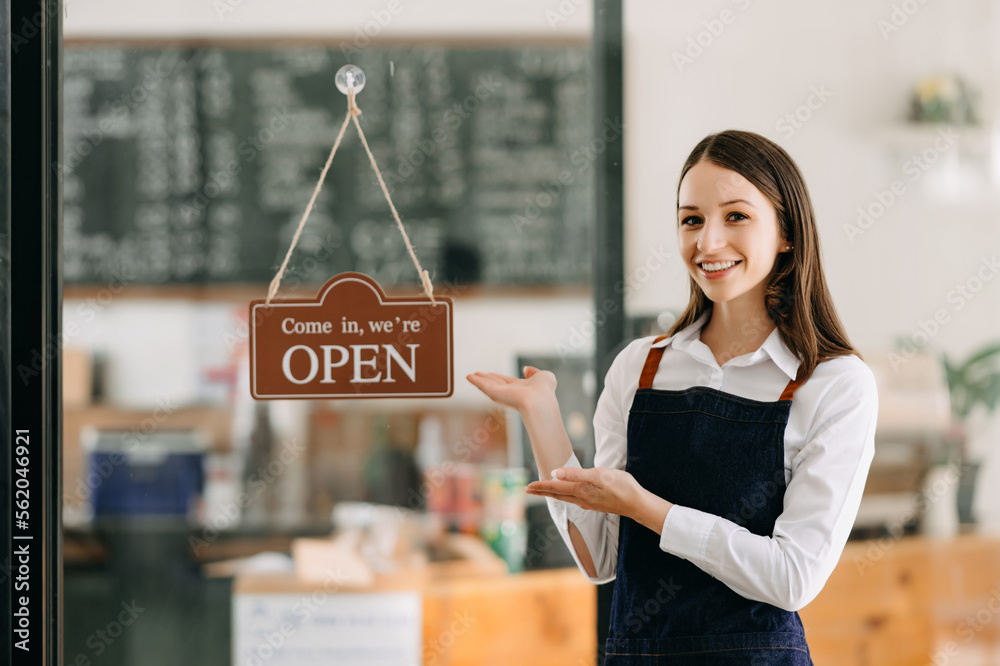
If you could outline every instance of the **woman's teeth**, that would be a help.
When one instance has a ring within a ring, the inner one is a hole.
[[[715,272],[727,269],[740,262],[736,261],[729,261],[727,262],[703,263],[698,265],[706,272]]]

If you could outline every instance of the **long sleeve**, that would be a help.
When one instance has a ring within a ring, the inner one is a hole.
[[[759,536],[725,518],[675,504],[667,513],[660,538],[660,549],[691,561],[744,597],[763,601],[787,610],[798,610],[810,602],[822,589],[839,560],[857,514],[873,455],[878,399],[874,375],[858,358],[852,357],[841,364],[841,375],[831,383],[820,400],[804,445],[793,460],[790,479],[785,490],[782,513],[777,517],[771,537]]]
[[[583,575],[592,582],[599,584],[614,580],[616,574],[620,515],[581,509],[573,503],[546,497],[550,513],[562,539],[567,545]],[[622,399],[626,375],[634,364],[636,355],[642,355],[649,341],[640,339],[632,343],[616,357],[605,378],[605,386],[598,400],[593,421],[595,438],[595,467],[625,469],[627,448],[627,412],[623,412]],[[596,577],[589,576],[582,565],[569,536],[567,521],[572,521],[580,532],[589,550],[596,569]],[[564,466],[581,467],[574,453]],[[634,393],[637,377],[630,387]]]
[[[550,513],[560,535],[567,546],[581,572],[587,579],[596,584],[606,583],[614,579],[617,560],[618,527],[620,516],[601,512],[585,510],[570,502],[547,497],[546,499]],[[589,549],[596,571],[597,576],[591,577],[582,564],[569,535],[568,521],[576,525]],[[563,467],[582,467],[574,453]]]

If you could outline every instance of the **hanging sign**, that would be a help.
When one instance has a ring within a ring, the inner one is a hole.
[[[257,399],[288,399],[406,397],[449,397],[453,390],[452,303],[446,296],[435,300],[429,273],[422,269],[362,129],[355,95],[366,85],[363,70],[349,63],[338,70],[335,80],[338,89],[347,95],[348,111],[282,263],[270,285],[266,299],[250,301],[250,394]],[[348,124],[353,122],[428,298],[388,298],[375,280],[361,273],[344,273],[331,278],[319,291],[315,299],[291,299],[273,300],[300,234],[313,207]]]
[[[315,299],[253,300],[250,304],[250,389],[254,399],[281,399],[447,397],[453,393],[452,301],[447,297],[437,297],[433,300],[416,297],[388,298],[375,279],[360,273],[348,272],[332,277],[319,291]]]

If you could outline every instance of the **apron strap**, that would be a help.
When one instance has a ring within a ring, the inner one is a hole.
[[[651,389],[653,381],[664,351],[663,347],[656,348],[651,347],[641,374],[638,389]],[[657,337],[652,344],[656,344],[669,336],[665,334]]]
[[[664,352],[664,347],[651,347],[646,360],[639,380],[638,389],[651,389],[653,381]],[[803,382],[804,365],[800,363],[796,378],[788,382],[778,401],[792,400],[793,394]],[[654,345],[669,336],[665,334],[657,337],[653,342]]]

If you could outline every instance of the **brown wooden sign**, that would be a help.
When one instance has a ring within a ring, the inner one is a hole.
[[[250,389],[254,399],[310,399],[333,398],[448,397],[453,393],[453,368],[452,303],[448,297],[436,297],[434,306],[427,297],[389,298],[374,279],[361,273],[349,272],[332,277],[319,291],[315,299],[273,299],[268,306],[264,300],[253,300],[250,305]]]

